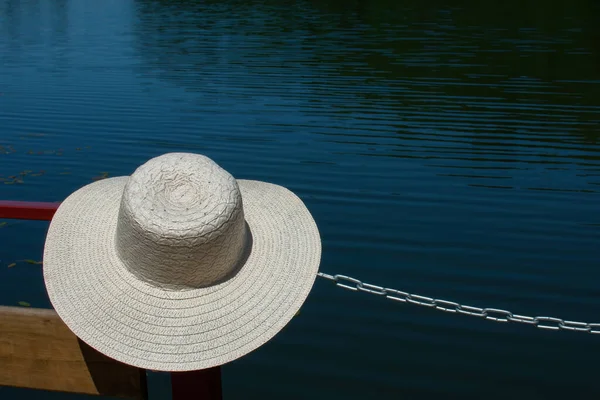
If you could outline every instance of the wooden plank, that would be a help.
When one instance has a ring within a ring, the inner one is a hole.
[[[171,372],[172,400],[190,400],[194,399],[203,400],[222,400],[221,367],[215,367],[207,369],[185,372]]]
[[[50,221],[55,213],[60,203],[34,202],[8,201],[0,200],[0,218],[33,220],[41,220]]]
[[[131,399],[147,399],[147,391],[145,370],[123,364],[99,353],[78,339],[61,320],[54,310],[19,307],[0,306],[0,385],[65,392],[112,396]]]

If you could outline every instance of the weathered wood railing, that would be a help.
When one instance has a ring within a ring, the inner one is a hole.
[[[147,399],[146,371],[114,360],[96,351],[75,336],[52,309],[0,306],[0,386],[8,386],[55,391],[120,397],[130,399]],[[172,396],[173,400],[194,399],[220,400],[222,396],[220,367],[197,371],[171,373]],[[58,207],[59,203],[0,201],[0,219],[51,220]]]

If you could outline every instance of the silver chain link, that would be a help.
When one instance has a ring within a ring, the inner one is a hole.
[[[336,286],[352,291],[358,291],[385,297],[390,300],[432,308],[450,313],[454,313],[478,317],[498,322],[514,322],[534,326],[541,329],[550,330],[564,330],[600,334],[600,323],[589,323],[565,320],[558,318],[543,316],[537,316],[533,317],[515,314],[506,310],[491,308],[483,308],[464,305],[451,301],[432,298],[366,283],[354,278],[343,275],[332,275],[320,272],[318,276],[335,283]]]

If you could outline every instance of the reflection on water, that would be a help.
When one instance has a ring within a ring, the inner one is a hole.
[[[290,187],[304,199],[317,220],[324,242],[322,271],[356,276],[372,283],[479,306],[506,308],[520,314],[540,314],[594,322],[599,310],[598,265],[600,166],[600,5],[592,0],[574,0],[568,6],[534,1],[485,2],[457,8],[444,2],[244,0],[166,1],[136,0],[80,1],[0,0],[0,198],[59,200],[96,177],[127,174],[148,158],[170,150],[206,153],[238,177],[267,180]],[[376,393],[394,398],[465,397],[555,398],[600,392],[593,370],[582,357],[599,348],[593,335],[548,332],[456,316],[345,292],[318,281],[301,313],[282,334],[255,353],[224,368],[225,395],[234,398],[370,398]],[[3,303],[14,304],[21,300],[47,307],[38,269],[5,266],[41,254],[45,225],[22,223],[0,228],[0,263]]]

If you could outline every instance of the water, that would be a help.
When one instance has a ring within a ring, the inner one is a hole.
[[[322,272],[351,275],[372,283],[477,306],[503,308],[522,314],[600,322],[599,254],[600,128],[600,9],[593,1],[575,0],[563,7],[540,1],[483,2],[469,7],[452,7],[449,2],[343,1],[264,1],[0,0],[0,180],[0,199],[58,201],[99,176],[126,175],[149,158],[169,151],[192,151],[208,155],[238,178],[259,179],[285,185],[300,195],[318,222],[323,240]],[[600,394],[593,357],[600,349],[600,338],[589,334],[549,331],[458,316],[337,289],[319,279],[299,316],[272,341],[246,357],[223,367],[224,398],[348,399],[387,398],[581,398]],[[39,267],[19,260],[40,260],[47,222],[10,222],[0,228],[0,303],[14,305],[23,300],[37,307],[49,307]],[[5,398],[30,393],[2,388]]]

